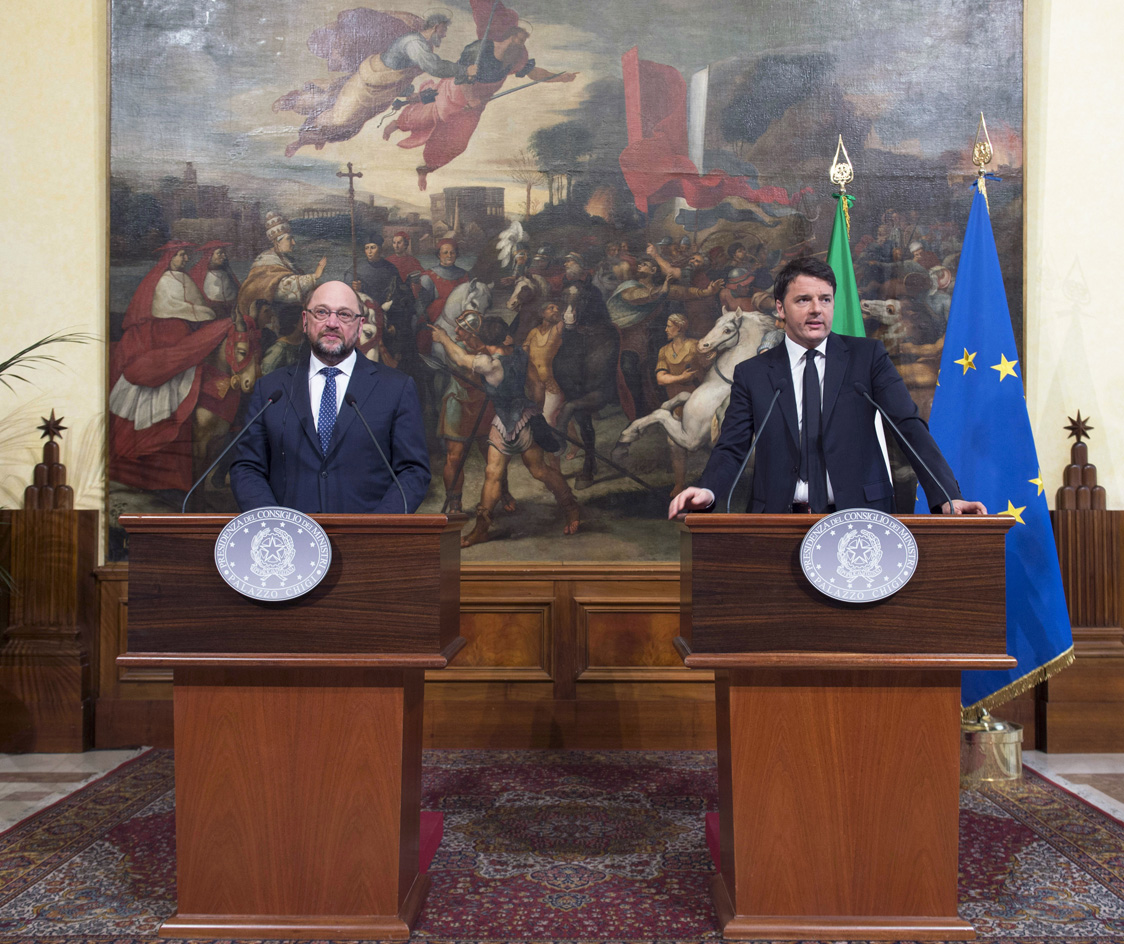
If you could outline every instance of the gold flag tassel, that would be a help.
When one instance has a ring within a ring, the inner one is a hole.
[[[1072,646],[1048,662],[983,699],[970,706],[962,707],[961,721],[970,722],[978,720],[981,710],[990,711],[1022,694],[1051,677],[1073,663],[1075,656]]]
[[[987,210],[990,215],[990,206],[987,193],[986,182],[987,173],[985,167],[993,160],[993,148],[989,138],[983,114],[981,110],[977,131],[972,150],[972,162],[977,168],[977,183],[980,193],[984,197]]]

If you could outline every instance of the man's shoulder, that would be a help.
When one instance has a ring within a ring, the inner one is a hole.
[[[261,376],[258,382],[263,388],[272,392],[278,388],[287,388],[299,372],[303,372],[307,377],[308,365],[307,353],[297,360],[285,364]]]
[[[258,267],[264,265],[278,265],[282,264],[279,257],[273,249],[267,249],[257,255],[251,264],[251,268]]]
[[[357,357],[354,371],[365,375],[380,382],[389,384],[392,389],[398,389],[410,383],[411,378],[405,373],[382,363],[372,361],[364,357]]]
[[[759,383],[773,375],[775,371],[780,370],[782,375],[786,373],[787,363],[787,355],[783,344],[750,357],[738,363],[735,367],[731,378],[734,384],[742,385],[747,387]]]
[[[839,350],[845,350],[853,357],[859,358],[872,359],[885,352],[885,348],[881,340],[874,338],[860,337],[832,334],[829,343],[829,354],[832,346]]]

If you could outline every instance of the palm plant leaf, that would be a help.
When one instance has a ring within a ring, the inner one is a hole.
[[[94,335],[84,332],[76,332],[57,332],[37,340],[0,362],[0,383],[9,389],[13,389],[9,381],[15,380],[27,383],[32,382],[21,372],[15,372],[21,368],[32,368],[48,364],[62,364],[61,360],[52,354],[43,352],[44,347],[59,343],[84,343],[97,339]]]

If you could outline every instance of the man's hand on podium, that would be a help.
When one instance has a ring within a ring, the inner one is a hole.
[[[674,520],[690,512],[703,511],[714,505],[716,499],[713,492],[708,489],[691,486],[681,491],[669,504],[668,516],[669,520]]]
[[[985,506],[982,502],[975,501],[955,500],[952,503],[952,510],[950,511],[949,502],[943,503],[941,507],[942,514],[972,514],[987,515],[987,510]]]

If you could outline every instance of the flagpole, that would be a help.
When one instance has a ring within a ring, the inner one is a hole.
[[[929,417],[930,430],[963,489],[1017,522],[1006,538],[1006,604],[1007,652],[1018,660],[1017,669],[966,671],[962,674],[962,721],[966,723],[963,745],[969,752],[966,775],[989,763],[1017,772],[1015,729],[1006,730],[986,714],[1064,668],[1073,658],[1073,637],[1050,514],[1045,497],[1008,302],[986,194],[986,179],[999,180],[986,169],[994,154],[982,113],[970,155],[977,172],[947,321],[938,383]]]

